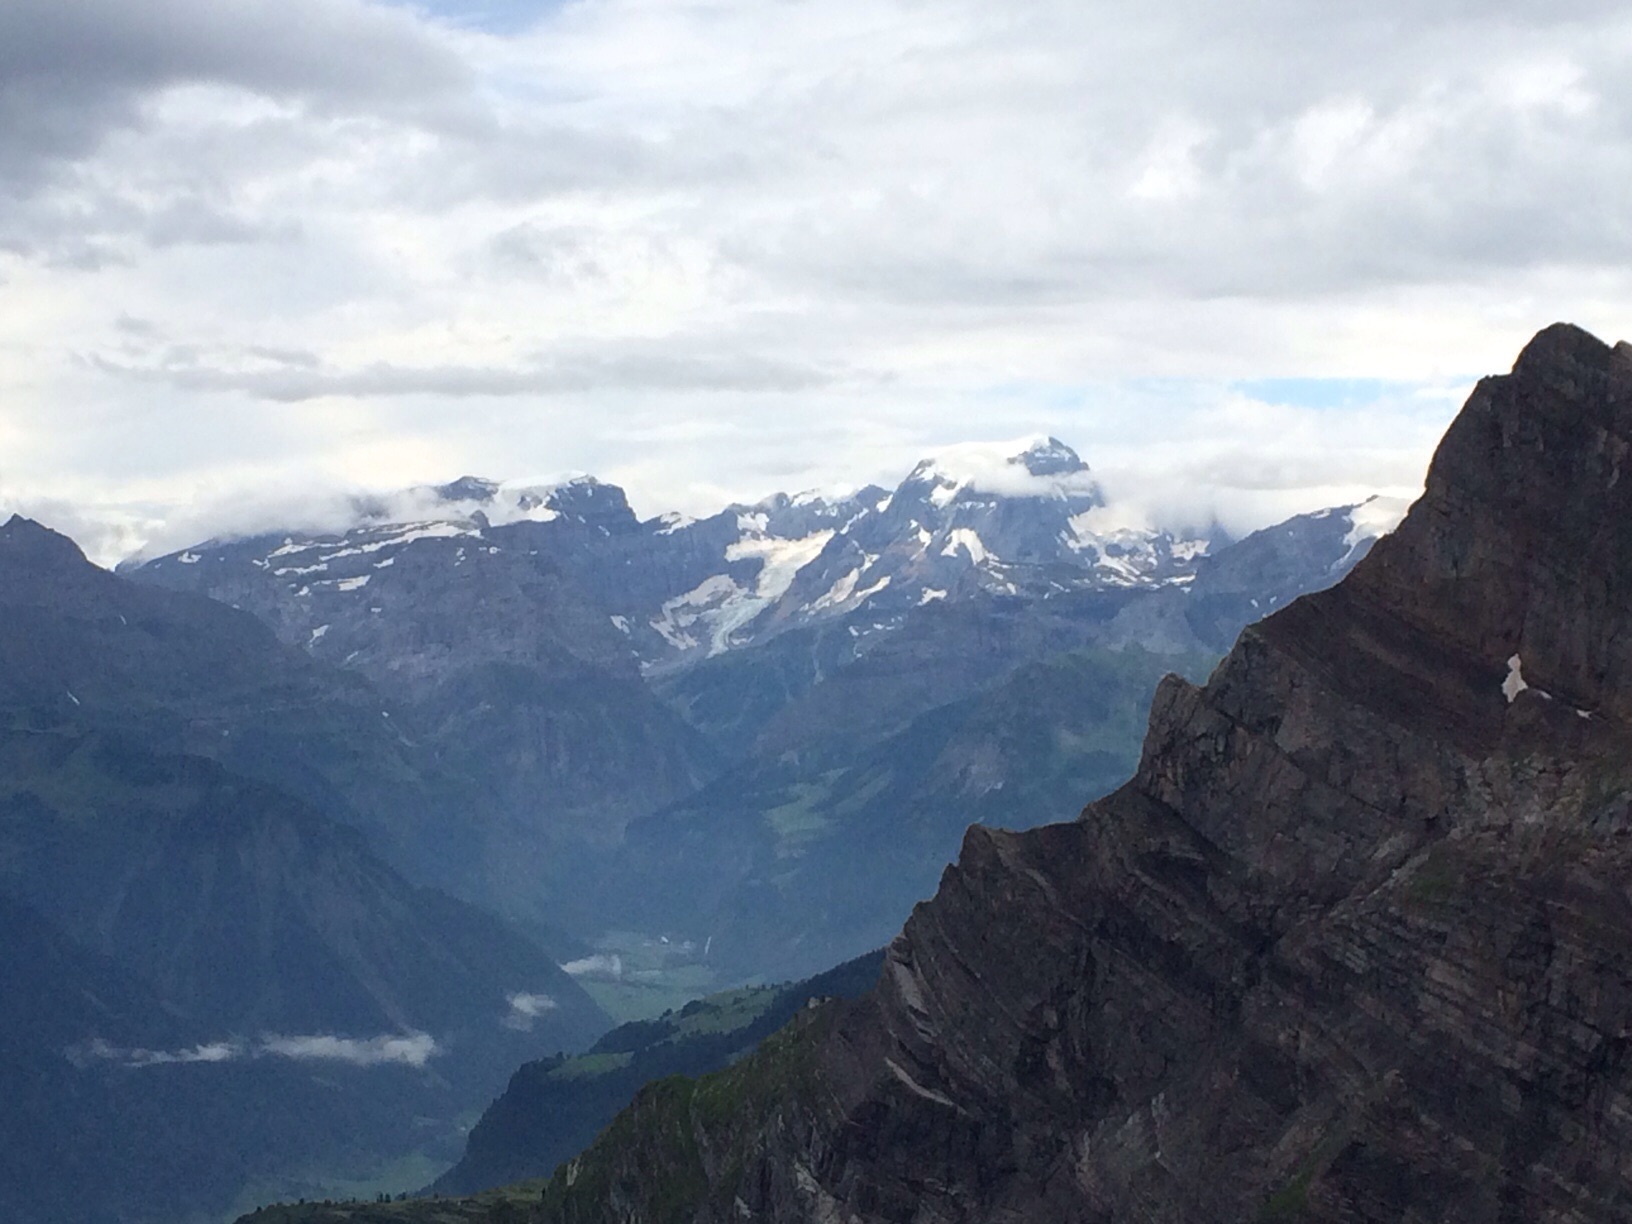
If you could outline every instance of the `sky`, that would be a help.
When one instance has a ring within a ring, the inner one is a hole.
[[[278,523],[318,490],[394,488],[474,473],[505,479],[583,470],[624,486],[639,513],[704,512],[775,491],[897,482],[920,456],[947,444],[1051,432],[1079,450],[1113,496],[1173,524],[1215,515],[1238,531],[1375,492],[1409,494],[1475,378],[1507,369],[1531,333],[1564,318],[1612,340],[1632,334],[1632,14],[1622,3],[1424,0],[1318,5],[1290,0],[593,0],[414,5],[328,0],[10,0],[0,7],[0,505],[69,530],[100,560]]]

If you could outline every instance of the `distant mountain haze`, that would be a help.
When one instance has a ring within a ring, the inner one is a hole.
[[[584,1048],[619,1016],[649,1016],[712,988],[807,977],[886,941],[934,886],[970,823],[1014,828],[1067,817],[1136,767],[1143,709],[1164,673],[1203,676],[1248,621],[1343,577],[1396,512],[1379,502],[1308,515],[1236,542],[1216,530],[1178,534],[1126,521],[1068,446],[1039,437],[1007,447],[952,447],[915,467],[899,485],[835,499],[782,494],[701,520],[635,518],[622,491],[585,476],[545,485],[467,479],[356,505],[356,525],[330,536],[292,531],[207,543],[111,573],[89,564],[70,540],[22,518],[0,526],[0,892],[24,950],[18,981],[63,965],[58,986],[106,1006],[46,1006],[7,1065],[51,1102],[18,1159],[74,1174],[0,1188],[17,1221],[151,1221],[356,1185],[421,1186],[460,1155],[460,1124],[522,1063]],[[91,1126],[88,1111],[129,1112],[127,1129]],[[120,1204],[124,1183],[165,1187]]]
[[[770,829],[811,779],[907,728],[916,717],[1000,683],[1016,665],[1074,651],[1140,649],[1149,661],[1129,674],[1112,660],[1077,686],[1107,684],[1122,694],[1120,739],[1094,779],[1064,785],[1046,805],[1060,816],[1117,782],[1133,765],[1138,710],[1165,665],[1205,670],[1246,622],[1343,574],[1404,508],[1379,502],[1301,517],[1235,545],[1217,527],[1186,535],[1137,524],[1107,501],[1085,462],[1057,438],[950,447],[916,465],[893,492],[871,486],[843,499],[780,494],[696,521],[670,515],[639,522],[622,490],[583,475],[548,486],[468,478],[359,506],[357,527],[324,537],[292,532],[200,544],[125,570],[134,581],[204,594],[257,613],[288,644],[369,680],[394,703],[394,718],[454,788],[412,843],[389,831],[380,847],[401,869],[522,919],[593,938],[611,925],[677,931],[701,945],[717,934],[728,974],[804,975],[879,942],[929,887],[974,812],[948,809],[858,932],[791,958],[769,944],[737,955],[738,935],[699,909],[699,897],[731,895],[740,926],[767,918],[744,856],[752,843],[684,816],[698,804],[783,840]],[[649,820],[672,808],[693,853],[651,847]],[[771,903],[811,934],[831,929],[802,905]],[[794,842],[844,842],[818,814]],[[665,910],[679,879],[698,880],[697,897]],[[408,522],[385,517],[407,505],[424,516]],[[818,856],[807,874],[829,874]]]

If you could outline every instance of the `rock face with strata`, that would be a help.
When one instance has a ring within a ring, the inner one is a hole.
[[[1074,822],[1016,834],[973,828],[936,898],[915,910],[870,998],[827,1008],[722,1079],[652,1090],[551,1188],[546,1211],[555,1220],[994,1221],[1575,1221],[1632,1219],[1632,478],[1632,352],[1561,324],[1537,335],[1508,376],[1483,380],[1441,444],[1420,503],[1339,587],[1304,598],[1247,630],[1204,688],[1170,678],[1158,692],[1137,776]]]

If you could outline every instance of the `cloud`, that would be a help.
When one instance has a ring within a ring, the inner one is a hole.
[[[230,86],[274,99],[397,110],[469,85],[469,68],[405,13],[352,0],[231,0],[150,0],[137,6],[113,0],[80,0],[68,5],[45,0],[11,0],[0,12],[0,117],[27,122],[0,122],[0,163],[13,171],[89,154],[111,129],[140,123],[143,101],[157,91],[181,85],[204,83]]]
[[[83,1068],[99,1062],[114,1062],[132,1068],[198,1063],[221,1063],[268,1058],[302,1061],[338,1062],[360,1067],[395,1065],[421,1068],[440,1050],[434,1038],[424,1033],[388,1034],[364,1039],[326,1035],[292,1036],[267,1035],[252,1043],[234,1039],[173,1051],[118,1048],[99,1038],[69,1048],[65,1054],[75,1066]]]
[[[243,1046],[235,1042],[221,1042],[201,1045],[176,1051],[156,1051],[140,1049],[120,1049],[101,1039],[94,1040],[68,1050],[68,1057],[78,1066],[83,1067],[97,1061],[115,1061],[131,1067],[143,1067],[168,1064],[215,1063],[233,1061],[244,1056]]]
[[[684,391],[781,392],[822,387],[835,381],[835,375],[815,368],[742,354],[719,357],[662,352],[613,352],[602,355],[576,354],[556,358],[541,356],[521,367],[439,366],[404,366],[381,362],[350,370],[328,369],[314,354],[292,354],[260,346],[242,349],[243,360],[231,365],[214,363],[193,352],[175,352],[159,363],[136,364],[93,353],[86,361],[100,371],[121,377],[164,384],[183,391],[236,391],[262,401],[293,403],[329,397],[365,398],[437,395],[444,398],[546,396],[615,389]]]
[[[558,1007],[556,1000],[546,993],[514,993],[506,998],[509,1010],[501,1022],[505,1027],[516,1031],[531,1032],[536,1020]]]
[[[1135,3],[843,0],[821,5],[615,0],[462,13],[342,0],[23,3],[0,11],[0,469],[8,503],[63,505],[107,541],[155,532],[259,490],[401,486],[471,472],[580,468],[627,485],[643,512],[704,510],[785,487],[895,480],[934,446],[1039,431],[1063,437],[1126,499],[1249,520],[1379,484],[1409,485],[1455,403],[1402,408],[1398,399],[1501,369],[1538,326],[1566,317],[1613,337],[1632,333],[1632,15],[1618,4],[1382,0],[1378,5]],[[1279,425],[1222,409],[1237,379],[1386,379],[1363,404],[1277,404]]]
[[[1437,439],[1462,397],[1462,388],[1391,388],[1353,401],[1307,408],[1269,402],[1225,384],[1186,383],[1179,386],[1087,388],[1064,399],[1047,424],[1092,462],[1092,472],[1064,481],[1068,491],[1087,493],[1099,486],[1121,516],[1174,528],[1204,526],[1216,519],[1235,532],[1249,531],[1309,509],[1356,502],[1374,493],[1414,497]],[[677,508],[699,516],[779,490],[849,490],[871,483],[893,488],[925,457],[952,481],[992,493],[1053,495],[1062,488],[1061,478],[1035,478],[1006,460],[1029,440],[951,445],[931,412],[915,431],[876,421],[866,431],[840,426],[801,453],[796,439],[803,423],[792,417],[734,429],[669,420],[661,413],[641,430],[658,449],[658,458],[623,459],[600,473],[624,486],[637,512],[645,518]],[[0,513],[21,513],[73,536],[93,559],[109,565],[129,556],[155,556],[214,538],[238,538],[282,531],[336,533],[365,524],[465,520],[478,509],[496,523],[528,514],[517,500],[522,489],[557,483],[573,473],[514,481],[498,504],[443,500],[427,487],[368,488],[290,469],[273,476],[220,482],[177,504],[99,502],[93,489],[82,498],[30,496],[0,483]],[[989,434],[1036,421],[1035,409],[996,402],[977,413]],[[738,466],[727,484],[696,480],[722,451]],[[498,449],[470,464],[475,473],[505,471],[506,453]],[[445,481],[462,472],[432,458],[428,477]],[[586,958],[573,971],[608,969],[606,958]],[[526,437],[527,424],[521,416],[505,436]],[[1328,392],[1318,382],[1300,391],[1318,398]]]
[[[1052,450],[1055,440],[1038,434],[1025,437],[1001,442],[963,442],[937,448],[913,472],[942,486],[932,497],[948,500],[961,488],[1008,497],[1097,497],[1101,491],[1090,472],[1079,467],[1034,475],[1024,458],[1026,453],[1044,448]]]
[[[435,1039],[423,1032],[397,1035],[384,1035],[366,1039],[356,1039],[325,1035],[263,1038],[258,1049],[258,1054],[295,1060],[339,1062],[362,1067],[394,1064],[420,1068],[439,1050]]]
[[[1352,399],[1336,398],[1315,409],[1276,401],[1232,384],[1119,390],[1115,397],[1124,411],[1160,425],[1158,444],[1101,431],[1091,448],[1099,459],[1096,470],[1110,502],[1127,514],[1171,528],[1200,528],[1216,520],[1238,535],[1313,509],[1358,503],[1375,494],[1413,500],[1420,491],[1428,462],[1444,429],[1470,388],[1458,382],[1427,386],[1383,386]],[[1351,386],[1299,386],[1299,395],[1341,397]]]
[[[576,977],[581,976],[617,979],[622,977],[624,969],[621,956],[614,954],[595,954],[591,956],[570,961],[561,966],[566,973]]]

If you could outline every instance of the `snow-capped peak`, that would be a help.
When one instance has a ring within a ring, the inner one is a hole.
[[[441,486],[411,490],[388,500],[429,496],[435,505],[426,518],[460,517],[467,518],[479,511],[491,525],[500,525],[520,521],[548,522],[558,517],[570,502],[593,496],[602,485],[595,477],[581,472],[568,472],[554,475],[497,481],[468,475]]]
[[[1005,442],[956,444],[939,449],[916,465],[901,487],[930,486],[929,499],[938,507],[946,505],[965,492],[1009,497],[1100,500],[1101,493],[1085,462],[1068,446],[1051,436],[1035,435]]]
[[[1408,498],[1374,495],[1347,510],[1352,529],[1345,538],[1345,544],[1351,549],[1365,540],[1378,538],[1392,532],[1404,518],[1412,503]]]
[[[484,503],[492,501],[499,490],[500,486],[498,482],[479,477],[467,475],[440,486],[436,486],[429,490],[437,500],[444,502],[475,502]]]
[[[1057,476],[1088,472],[1089,467],[1071,447],[1051,436],[1035,436],[1025,440],[1027,444],[1023,450],[1010,458],[1009,462],[1022,464],[1031,475],[1039,477]]]
[[[1343,541],[1346,551],[1338,566],[1346,565],[1366,552],[1376,540],[1392,532],[1404,518],[1412,503],[1406,498],[1378,495],[1374,495],[1360,503],[1336,512],[1346,514],[1351,526]]]

